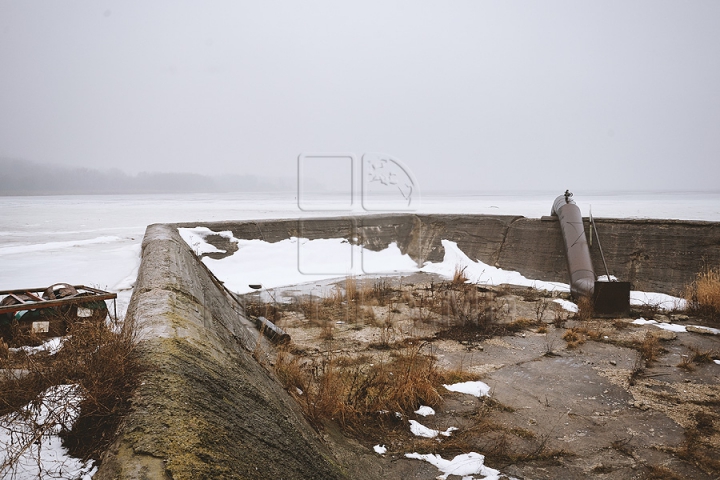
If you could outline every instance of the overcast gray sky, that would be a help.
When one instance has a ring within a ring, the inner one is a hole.
[[[0,157],[102,168],[118,167],[128,172],[167,171],[295,176],[296,157],[303,152],[385,152],[407,163],[424,189],[455,187],[479,192],[503,189],[720,189],[720,1],[546,1],[542,2],[408,1],[199,2],[0,1]]]

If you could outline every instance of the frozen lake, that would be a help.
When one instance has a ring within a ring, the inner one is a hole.
[[[0,289],[43,287],[58,282],[88,285],[119,292],[122,304],[127,301],[139,266],[140,245],[146,226],[153,223],[260,219],[339,215],[344,212],[309,212],[300,210],[292,194],[226,193],[222,194],[164,195],[102,195],[27,197],[0,197],[0,259],[2,266],[0,273]],[[576,200],[585,216],[591,208],[595,217],[633,218],[663,218],[720,221],[720,194],[694,193],[579,195]],[[543,194],[487,195],[424,195],[416,213],[463,213],[524,216],[534,218],[549,214],[551,205],[557,193]],[[364,213],[358,206],[352,213]]]

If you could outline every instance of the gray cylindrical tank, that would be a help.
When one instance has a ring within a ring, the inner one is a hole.
[[[592,298],[596,278],[592,263],[580,209],[570,197],[571,193],[557,197],[553,204],[552,215],[558,216],[564,243],[570,278],[570,286],[573,297],[586,296]]]

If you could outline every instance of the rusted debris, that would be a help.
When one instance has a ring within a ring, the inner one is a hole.
[[[109,314],[105,300],[116,300],[117,294],[81,285],[74,285],[59,283],[46,288],[21,289],[0,291],[0,338],[10,343],[23,343],[25,338],[33,341],[47,337],[64,335],[70,323],[77,321],[103,321]]]
[[[289,334],[269,320],[262,316],[256,318],[257,328],[274,343],[283,344],[289,344],[291,339]]]

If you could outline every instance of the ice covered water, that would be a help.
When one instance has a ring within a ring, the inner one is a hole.
[[[304,217],[338,215],[344,212],[323,212],[299,211],[295,194],[289,193],[260,194],[224,193],[220,194],[160,195],[89,195],[33,197],[0,197],[0,263],[0,289],[43,287],[60,281],[128,292],[132,284],[139,264],[140,246],[146,226],[153,223],[174,222],[197,222],[201,224],[214,221]],[[584,195],[578,193],[576,200],[584,214],[589,213],[590,206],[595,217],[638,218],[667,218],[720,221],[720,194],[703,193]],[[417,211],[421,213],[459,213],[515,215],[537,218],[548,214],[555,193],[544,194],[480,195],[456,194],[424,194]]]

